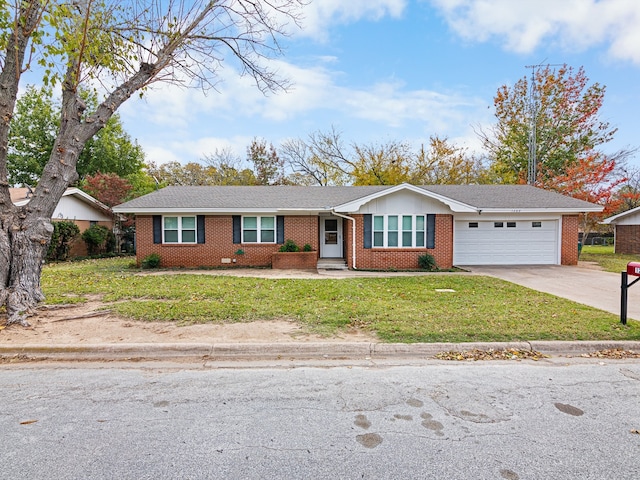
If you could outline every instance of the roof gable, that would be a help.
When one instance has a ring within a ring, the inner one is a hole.
[[[636,208],[629,210],[613,216],[607,218],[602,221],[603,224],[616,224],[622,222],[626,222],[628,221],[632,223],[636,220],[636,216],[639,224],[640,224],[640,207],[636,207]]]

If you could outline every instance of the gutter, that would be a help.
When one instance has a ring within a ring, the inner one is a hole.
[[[357,271],[356,262],[356,223],[355,218],[345,215],[338,213],[334,210],[332,210],[331,213],[336,216],[352,221],[352,268]]]

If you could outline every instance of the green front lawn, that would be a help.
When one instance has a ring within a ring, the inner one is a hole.
[[[130,260],[110,259],[52,265],[44,267],[42,283],[48,303],[66,303],[84,300],[87,295],[100,295],[106,306],[121,316],[138,320],[176,322],[180,324],[246,322],[255,320],[286,319],[298,322],[310,332],[331,335],[354,328],[370,331],[386,342],[461,342],[474,341],[561,340],[640,339],[640,323],[631,321],[626,327],[619,324],[618,316],[493,278],[449,273],[410,277],[329,279],[269,279],[220,276],[213,271],[203,275],[181,274],[144,275],[138,270],[127,268]],[[438,292],[442,289],[451,289],[455,292]]]
[[[580,261],[584,261],[595,262],[599,265],[606,271],[615,273],[619,273],[626,270],[627,263],[633,261],[637,262],[640,261],[640,255],[628,255],[614,254],[614,246],[583,246],[581,255],[580,256]]]

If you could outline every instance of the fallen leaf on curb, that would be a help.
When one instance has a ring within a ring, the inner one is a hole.
[[[513,349],[496,350],[492,349],[487,350],[475,349],[468,351],[455,351],[441,352],[435,355],[435,358],[442,360],[452,360],[456,361],[471,360],[519,360],[526,359],[537,360],[541,358],[548,358],[548,356],[536,351],[530,350]]]
[[[615,359],[634,358],[640,358],[640,352],[630,350],[614,349],[608,349],[587,353],[581,354],[580,357],[589,358],[611,358]]]
[[[37,422],[39,420],[32,419],[34,420],[28,420],[20,422],[21,425],[27,425],[32,424]]]

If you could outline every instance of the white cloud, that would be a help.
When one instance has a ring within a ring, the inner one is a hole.
[[[305,7],[303,12],[304,18],[303,22],[302,35],[325,40],[332,25],[353,23],[364,18],[374,20],[378,20],[387,16],[399,18],[406,8],[407,0],[315,0]]]
[[[357,125],[356,136],[349,141],[369,141],[361,136],[362,131],[380,137],[380,132],[402,138],[408,135],[428,136],[434,133],[460,135],[486,108],[486,102],[477,98],[469,98],[463,94],[409,89],[400,81],[383,81],[361,87],[350,87],[340,84],[345,73],[318,66],[307,68],[276,60],[273,64],[285,76],[291,79],[294,85],[290,92],[263,96],[251,83],[250,79],[238,77],[229,67],[220,72],[226,79],[219,86],[218,91],[205,96],[198,90],[181,89],[174,86],[165,85],[149,93],[144,101],[131,102],[123,111],[123,119],[141,133],[134,133],[147,153],[147,159],[159,162],[176,160],[184,163],[198,160],[217,149],[229,148],[241,158],[254,135],[261,135],[265,132],[281,138],[267,138],[270,142],[289,137],[304,137],[315,130],[329,128],[332,124],[347,127]]]
[[[504,42],[504,47],[509,50],[521,53],[531,53],[543,42],[549,41],[568,51],[579,51],[602,44],[609,44],[609,53],[613,58],[640,63],[640,2],[635,0],[474,0],[429,0],[442,14],[452,29],[459,35],[467,40],[483,42],[496,37]]]

